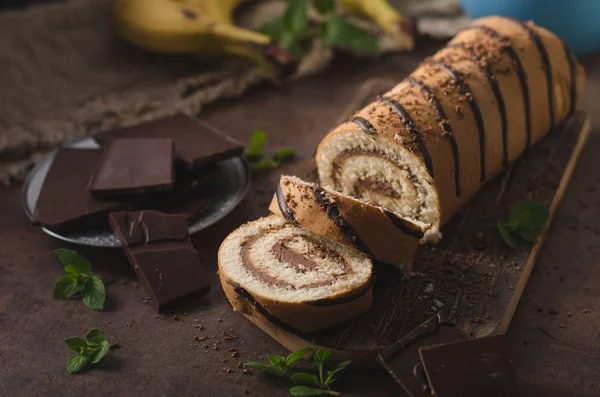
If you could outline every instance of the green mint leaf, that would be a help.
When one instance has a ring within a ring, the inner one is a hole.
[[[86,339],[87,343],[91,346],[100,346],[103,342],[107,340],[106,335],[102,330],[95,328],[90,330],[89,330],[87,334],[86,335]]]
[[[93,349],[90,355],[90,361],[93,365],[97,363],[109,352],[110,348],[110,343],[105,340],[101,342],[100,346]]]
[[[338,380],[341,376],[344,369],[351,364],[351,361],[344,361],[337,365],[336,367],[329,371],[327,371],[327,377],[326,375],[325,385],[329,385],[334,382]]]
[[[313,363],[318,366],[323,364],[330,358],[332,353],[330,351],[323,349],[318,349],[314,354],[312,358]]]
[[[537,243],[537,238],[539,234],[540,229],[538,228],[529,228],[523,225],[519,225],[514,232],[516,234],[522,239],[526,241],[526,242],[533,243],[533,244]]]
[[[99,278],[93,275],[88,281],[83,292],[83,303],[87,306],[94,310],[101,310],[104,308],[105,296],[105,287],[103,281]]]
[[[300,349],[293,352],[288,355],[285,359],[285,363],[288,367],[295,363],[299,360],[304,357],[312,351],[312,348],[308,347],[302,349]]]
[[[65,272],[76,277],[79,275],[80,275],[80,271],[74,267],[75,266],[69,264],[64,267]]]
[[[506,243],[510,248],[515,249],[519,247],[520,243],[520,241],[518,237],[513,234],[513,232],[506,228],[502,222],[498,220],[498,230],[501,236]]]
[[[77,373],[84,369],[88,364],[90,359],[88,356],[84,355],[75,355],[77,356],[73,356],[68,360],[66,368],[67,368],[68,372],[72,374]]]
[[[53,252],[54,256],[60,265],[64,268],[69,265],[79,273],[91,273],[92,268],[90,263],[87,259],[77,252],[72,250],[66,249],[58,249]]]
[[[348,22],[342,18],[337,16],[332,16],[325,22],[322,39],[325,44],[329,46],[338,48],[361,54],[373,54],[378,52],[378,41],[367,32],[361,28]]]
[[[253,172],[267,170],[277,168],[280,164],[271,158],[264,158],[256,162],[250,164],[251,171],[255,171]]]
[[[325,395],[327,391],[306,386],[295,386],[290,389],[290,393],[294,396],[316,396]]]
[[[80,353],[84,353],[88,350],[88,345],[84,339],[77,337],[71,337],[66,339],[65,338],[65,342],[69,348],[70,349],[75,352]]]
[[[312,374],[308,373],[298,372],[299,373],[294,373],[291,378],[296,384],[306,384],[314,386],[320,386],[319,380],[317,375]]]
[[[267,355],[267,358],[272,365],[275,366],[279,366],[284,365],[286,364],[286,360],[284,357],[276,355]]]
[[[258,30],[259,32],[264,34],[270,37],[275,41],[279,41],[280,38],[284,30],[283,20],[280,18],[275,19],[275,20],[267,22],[261,26]]]
[[[250,143],[245,152],[246,156],[262,156],[263,150],[266,140],[266,134],[264,130],[258,130],[253,133],[251,138]]]
[[[270,365],[259,362],[247,362],[243,364],[248,367],[258,368],[273,375],[278,376],[285,376],[285,372],[280,368],[278,367],[274,367]]]
[[[278,162],[285,162],[293,160],[295,157],[295,149],[293,148],[284,148],[279,150],[273,155],[273,159]]]
[[[549,217],[549,210],[543,205],[534,201],[519,201],[512,206],[509,213],[509,222],[513,223],[517,223],[531,229],[541,229],[548,219]]]
[[[53,294],[55,299],[59,299],[69,297],[73,295],[78,292],[78,286],[77,279],[70,275],[65,275],[67,276],[60,277],[56,282],[54,286]]]
[[[332,13],[335,9],[335,1],[333,0],[314,0],[314,6],[317,11],[321,14],[327,14]]]
[[[297,38],[294,34],[286,31],[282,33],[279,41],[281,46],[287,50],[290,55],[297,59],[301,59],[304,55],[302,51],[296,42]]]
[[[301,33],[306,29],[308,21],[308,6],[306,0],[292,0],[282,16],[283,25],[286,31],[294,35],[297,35]]]

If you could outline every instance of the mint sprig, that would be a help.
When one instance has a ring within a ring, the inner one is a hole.
[[[69,373],[79,373],[89,365],[92,364],[97,364],[110,350],[111,346],[106,337],[106,334],[100,329],[95,328],[88,331],[85,340],[79,337],[71,337],[64,340],[69,349],[77,353],[77,354],[69,358],[66,367]]]
[[[58,279],[54,286],[54,298],[59,299],[67,298],[81,293],[83,303],[92,309],[101,311],[104,307],[105,297],[105,287],[103,281],[96,275],[92,273],[92,268],[90,262],[80,254],[75,251],[67,249],[56,249],[53,254],[56,260],[65,270],[66,274]]]
[[[351,361],[343,361],[333,368],[327,369],[327,363],[331,357],[332,353],[324,349],[319,349],[315,351],[311,359],[317,373],[301,372],[291,373],[291,370],[296,362],[311,352],[311,348],[305,348],[291,353],[286,357],[271,355],[267,356],[269,363],[253,362],[243,364],[249,367],[258,368],[273,375],[290,378],[297,385],[290,388],[290,393],[295,396],[308,396],[329,395],[338,396],[342,393],[330,389],[331,384],[335,382],[341,377],[342,373],[351,363]]]
[[[250,367],[257,368],[276,376],[287,377],[291,368],[293,368],[299,360],[311,352],[312,348],[304,348],[291,353],[286,357],[275,355],[266,355],[269,362],[268,364],[259,362],[248,362],[244,363],[245,366]]]
[[[268,156],[263,153],[265,142],[266,144],[266,134],[264,130],[258,130],[253,133],[249,144],[244,153],[252,171],[258,171],[278,168],[282,163],[293,161],[295,157],[295,149],[289,147],[283,148],[275,152],[272,156]]]
[[[259,31],[269,36],[278,43],[297,59],[301,59],[305,53],[302,47],[306,39],[319,38],[326,46],[350,51],[359,54],[373,54],[379,50],[377,40],[366,31],[358,26],[349,22],[342,17],[334,15],[335,7],[335,0],[315,0],[311,3],[322,17],[322,21],[311,27],[308,18],[308,8],[309,2],[305,0],[292,0],[281,16],[264,24]]]
[[[508,220],[504,221],[498,221],[498,230],[501,236],[510,248],[515,249],[524,244],[531,243],[536,244],[539,233],[549,218],[549,212],[547,207],[535,201],[519,201],[512,206],[509,212]]]

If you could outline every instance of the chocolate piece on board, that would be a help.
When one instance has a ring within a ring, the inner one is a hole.
[[[444,314],[440,313],[431,318],[404,336],[398,341],[379,354],[377,359],[409,397],[432,397],[428,382],[422,367],[419,352],[420,347],[462,340],[467,339]]]
[[[503,335],[492,336],[425,347],[419,349],[420,354],[425,372],[434,395],[438,397],[482,397],[519,397],[513,366],[509,353],[509,347]]]

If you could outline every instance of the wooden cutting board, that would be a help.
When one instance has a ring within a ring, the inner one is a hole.
[[[549,232],[553,218],[557,211],[589,135],[590,123],[586,113],[577,112],[565,123],[554,130],[541,142],[526,153],[505,171],[487,184],[462,211],[457,214],[442,228],[443,238],[439,245],[422,247],[417,255],[412,274],[404,274],[388,265],[377,265],[373,305],[369,312],[347,323],[325,330],[308,334],[294,334],[284,330],[267,321],[257,322],[251,316],[247,318],[288,349],[295,350],[304,347],[324,347],[333,351],[338,359],[351,359],[357,367],[373,367],[378,352],[440,310],[446,312],[461,330],[472,337],[506,333],[535,263]],[[497,232],[497,221],[506,218],[511,205],[519,199],[535,200],[549,206],[550,218],[540,234],[537,244],[510,251]],[[392,86],[392,82],[373,80],[365,83],[339,120],[344,121],[356,110]],[[313,160],[302,165],[301,177],[308,180],[316,180],[316,167]]]

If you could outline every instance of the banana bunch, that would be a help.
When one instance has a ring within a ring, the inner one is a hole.
[[[248,58],[266,70],[272,77],[276,77],[285,65],[290,64],[293,60],[285,50],[271,40],[270,36],[235,26],[232,17],[235,8],[246,0],[112,0],[111,7],[117,31],[121,37],[132,44],[151,51],[163,53],[195,54],[204,59],[227,54]],[[389,36],[405,48],[412,48],[412,35],[406,35],[402,17],[384,0],[342,0],[341,3],[349,10],[374,19]]]

